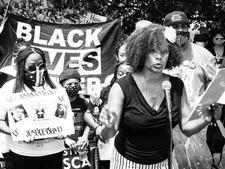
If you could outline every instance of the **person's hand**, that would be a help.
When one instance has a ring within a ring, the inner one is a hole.
[[[197,108],[197,112],[200,111],[201,111],[204,117],[207,118],[211,119],[213,117],[216,119],[214,120],[219,120],[221,116],[222,112],[222,105],[217,103],[212,103],[214,104],[199,105]]]
[[[65,144],[70,148],[71,148],[75,149],[76,147],[76,142],[73,140],[69,138],[66,138],[65,140]]]
[[[59,133],[57,137],[59,139],[64,139],[68,137],[62,133]]]
[[[223,105],[216,103],[211,105],[212,111],[212,115],[215,119],[216,120],[220,120],[222,112],[222,107]]]
[[[25,137],[25,139],[23,141],[27,143],[30,143],[34,141],[35,139],[35,134],[33,132],[29,137]]]
[[[115,112],[111,110],[110,111],[107,105],[105,106],[104,107],[101,112],[100,115],[99,119],[102,124],[107,128],[111,128],[115,126],[117,120],[117,116]]]
[[[78,137],[78,140],[76,146],[77,146],[77,150],[80,151],[85,151],[86,150],[89,143],[88,139],[84,137]]]

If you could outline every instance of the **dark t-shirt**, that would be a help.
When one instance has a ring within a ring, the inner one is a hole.
[[[149,105],[140,91],[136,83],[131,75],[118,79],[116,83],[117,83],[121,86],[124,96],[124,106],[118,133],[115,139],[115,146],[118,152],[122,154],[126,158],[130,160],[138,163],[147,164],[151,164],[158,163],[164,160],[168,157],[168,141],[169,137],[168,132],[168,113],[166,103],[166,98],[164,98],[160,106],[158,112]],[[183,89],[183,82],[178,78],[170,76],[169,79],[172,85],[171,90],[172,109],[173,127],[174,127],[179,123],[181,106],[180,108],[181,101],[181,97]]]
[[[76,133],[68,137],[70,138],[76,141],[77,141],[78,137],[82,136],[84,131],[85,123],[84,118],[84,114],[87,109],[87,104],[86,100],[82,98],[78,95],[75,101],[71,102],[71,107],[74,114],[73,120],[74,122],[75,132]]]

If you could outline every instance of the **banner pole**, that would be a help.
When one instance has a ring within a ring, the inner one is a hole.
[[[9,7],[11,3],[12,0],[9,0],[6,10],[4,14],[3,19],[1,24],[5,21],[7,13],[8,13]]]

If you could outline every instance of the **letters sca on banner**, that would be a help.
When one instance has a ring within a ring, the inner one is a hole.
[[[33,46],[41,49],[44,51],[46,58],[46,66],[51,77],[57,78],[69,62],[76,63],[78,71],[81,75],[81,84],[84,94],[90,94],[95,87],[101,85],[107,76],[113,73],[113,69],[116,64],[115,52],[117,43],[121,34],[121,24],[120,20],[114,20],[101,23],[85,24],[56,24],[44,22],[9,14],[4,26],[4,28],[0,36],[0,46],[4,51],[4,57],[0,59],[1,61],[0,68],[6,67],[14,64],[15,60],[11,54],[14,43],[15,45],[16,38],[23,38]]]
[[[70,148],[66,149],[65,148],[63,155],[63,169],[94,169],[94,166],[92,166],[89,159],[91,158],[88,155],[88,151],[83,152],[82,154],[76,151],[76,149]]]
[[[61,88],[57,89],[42,90],[34,92],[30,92],[14,93],[5,97],[4,99],[9,119],[9,126],[11,131],[12,139],[15,141],[22,141],[34,136],[35,139],[40,139],[47,138],[56,137],[60,135],[67,135],[74,134],[74,129],[72,112],[69,100],[65,90]]]

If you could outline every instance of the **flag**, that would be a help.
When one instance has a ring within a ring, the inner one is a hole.
[[[90,93],[95,86],[101,84],[107,76],[113,73],[113,70],[116,63],[115,52],[116,46],[121,34],[121,20],[113,20],[101,23],[81,24],[56,24],[34,20],[10,14],[5,24],[2,34],[0,34],[0,45],[4,50],[4,56],[0,58],[1,63],[0,68],[14,64],[11,54],[13,46],[17,38],[23,38],[31,44],[32,46],[37,47],[43,50],[46,56],[47,64],[47,68],[51,77],[58,77],[68,63],[69,61],[77,64],[79,73],[81,74],[82,84],[82,88],[85,89],[86,94]]]

